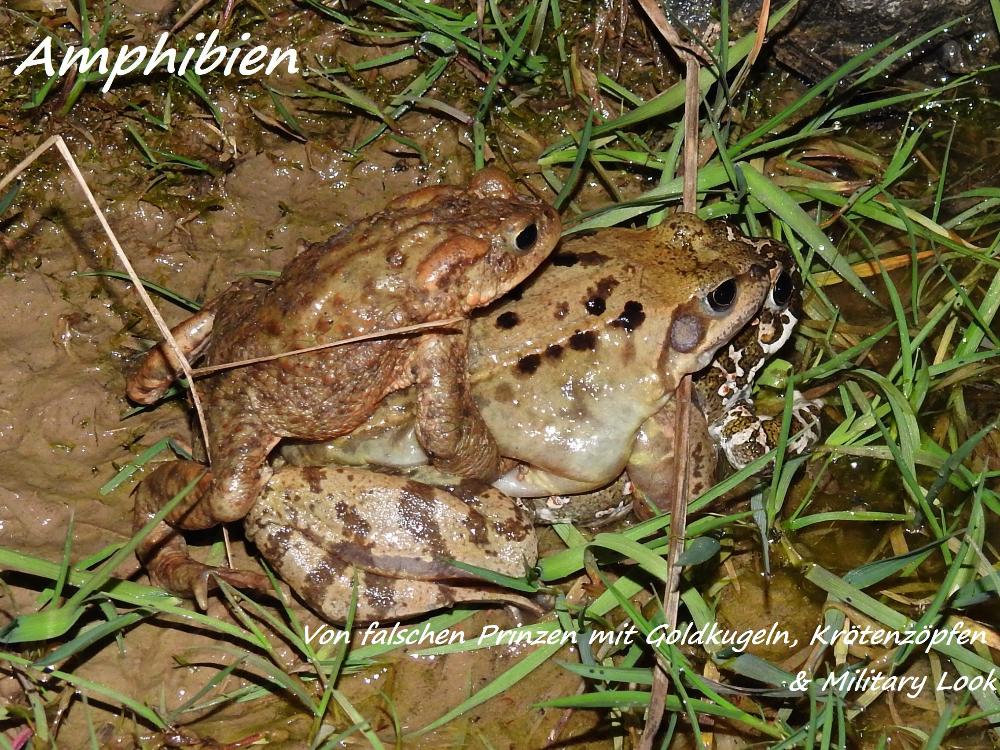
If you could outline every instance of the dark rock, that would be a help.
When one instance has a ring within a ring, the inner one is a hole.
[[[779,60],[799,74],[814,80],[827,75],[850,58],[887,38],[899,34],[899,46],[951,19],[962,19],[952,27],[930,40],[901,66],[909,77],[934,78],[943,73],[958,73],[988,61],[998,50],[997,31],[988,0],[954,0],[946,3],[939,0],[802,0],[792,14],[771,37]],[[719,14],[719,0],[663,0],[666,12],[677,24],[703,32]],[[754,29],[761,4],[761,0],[733,0],[730,4],[734,32],[746,33]],[[772,0],[772,11],[782,6],[781,0]]]

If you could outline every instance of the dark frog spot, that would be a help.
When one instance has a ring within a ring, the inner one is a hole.
[[[563,347],[558,344],[550,344],[546,349],[545,353],[548,357],[553,359],[557,359],[561,357],[563,352]]]
[[[613,276],[608,276],[599,280],[596,285],[587,291],[593,297],[599,297],[606,300],[611,294],[614,289],[621,283]]]
[[[322,483],[326,477],[324,469],[320,467],[303,467],[301,470],[301,476],[305,479],[309,486],[311,492],[318,494],[322,492]]]
[[[495,323],[496,327],[500,329],[508,330],[516,326],[520,321],[519,316],[514,311],[507,311],[497,316]]]
[[[567,316],[569,312],[569,306],[567,302],[563,301],[556,304],[555,309],[554,315],[557,320],[561,320]]]
[[[355,508],[342,501],[336,503],[334,507],[337,516],[345,526],[347,530],[357,537],[362,538],[369,536],[371,532],[371,526]]]
[[[406,256],[397,248],[393,248],[386,256],[386,261],[389,266],[397,269],[403,267],[406,262]]]
[[[595,350],[596,346],[596,334],[592,331],[586,331],[584,332],[578,331],[570,337],[569,342],[571,348],[577,351]]]
[[[526,374],[532,374],[537,370],[541,362],[541,355],[537,354],[531,354],[521,358],[517,363],[516,367],[519,373]]]
[[[581,265],[585,267],[590,267],[602,264],[608,257],[598,252],[592,251],[578,254],[578,259]]]
[[[594,296],[585,301],[584,305],[589,314],[594,315],[600,315],[606,310],[606,302],[601,296]]]
[[[490,485],[483,481],[472,479],[463,479],[455,485],[448,486],[448,490],[457,497],[472,506],[478,506],[482,495],[489,493],[491,489]]]
[[[611,326],[621,328],[629,332],[633,331],[640,326],[644,321],[646,316],[643,310],[641,303],[634,301],[627,301],[619,316],[610,323]]]
[[[563,266],[567,267],[579,264],[584,267],[590,267],[602,264],[608,257],[598,252],[592,251],[582,253],[566,252],[559,252],[552,256],[552,264],[558,266]]]

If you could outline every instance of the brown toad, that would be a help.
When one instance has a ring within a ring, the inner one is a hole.
[[[326,242],[314,244],[295,258],[270,287],[236,284],[174,330],[181,348],[207,366],[272,355],[369,333],[464,315],[504,294],[534,270],[553,248],[560,234],[560,220],[551,207],[516,194],[512,181],[495,169],[477,173],[466,189],[436,185],[395,198],[385,210],[353,224]],[[206,411],[211,469],[173,512],[143,541],[138,550],[153,579],[175,592],[204,599],[210,571],[237,585],[263,586],[261,576],[225,569],[211,569],[188,558],[183,540],[171,527],[194,530],[245,517],[270,475],[266,457],[283,437],[320,441],[347,434],[363,423],[388,393],[415,385],[417,439],[436,465],[451,474],[494,480],[500,469],[498,450],[470,394],[466,380],[466,338],[464,330],[389,337],[227,369],[210,376],[198,386]],[[134,523],[137,529],[149,521],[161,506],[206,469],[195,461],[175,461],[156,468],[138,489]],[[151,403],[161,396],[179,371],[167,346],[161,343],[147,354],[128,383],[127,394],[138,403]]]

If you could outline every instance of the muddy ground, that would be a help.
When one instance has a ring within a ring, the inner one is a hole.
[[[314,103],[289,103],[311,135],[303,144],[253,114],[262,92],[218,85],[210,90],[225,123],[224,132],[193,99],[176,92],[179,124],[168,137],[145,131],[153,142],[207,160],[213,174],[161,173],[145,166],[122,124],[128,100],[160,106],[163,89],[123,87],[102,98],[90,91],[69,116],[60,116],[58,99],[38,110],[18,109],[37,83],[6,78],[0,172],[17,161],[48,135],[62,133],[139,275],[198,301],[209,298],[240,274],[280,269],[303,242],[322,240],[402,193],[423,185],[464,182],[473,170],[466,129],[447,116],[413,113],[399,121],[400,131],[420,146],[424,161],[408,146],[384,138],[356,155],[349,148],[373,128],[372,120]],[[120,468],[166,435],[192,441],[187,411],[180,400],[125,419],[124,375],[131,357],[159,337],[128,283],[83,273],[119,268],[109,244],[64,164],[51,152],[25,175],[16,213],[0,223],[0,347],[6,356],[0,360],[0,538],[4,547],[51,561],[60,561],[72,519],[72,560],[79,560],[131,537],[131,491],[143,471],[108,495],[99,490]],[[61,668],[168,711],[190,699],[231,656],[219,651],[220,638],[183,622],[158,617],[129,629],[120,642],[107,638]],[[415,658],[403,651],[343,679],[340,687],[390,744],[397,716],[402,734],[422,728],[530,652],[525,648],[493,648],[469,654]],[[404,747],[612,747],[605,718],[532,708],[536,703],[582,690],[583,682],[550,661],[528,679],[433,733],[406,742]],[[822,604],[795,573],[784,569],[764,588],[755,544],[749,540],[729,571],[740,583],[722,595],[720,617],[750,629],[776,620],[807,633]],[[184,718],[189,732],[225,743],[263,733],[273,747],[301,747],[312,720],[299,706],[278,698],[266,698]],[[113,705],[65,693],[50,706],[50,726],[58,727],[59,747],[84,747],[92,731],[101,747],[157,746],[163,739]],[[875,553],[880,530],[866,528],[817,529],[801,539],[825,565],[838,571],[858,565]],[[549,134],[582,124],[581,112],[557,98],[535,105],[546,112],[545,129],[510,129],[499,157],[509,165],[530,165]],[[274,43],[300,40],[303,50],[349,60],[368,54],[310,16],[289,32],[275,15]],[[45,581],[6,573],[0,596],[0,621],[34,609]],[[165,4],[130,1],[124,11],[135,28],[152,34]],[[10,706],[24,702],[28,685],[9,676],[0,681],[0,697]],[[488,609],[462,625],[473,635],[487,622],[513,624],[511,613]],[[609,201],[605,187],[596,179],[577,197],[582,208]],[[614,187],[624,199],[648,183],[649,174],[630,174]],[[290,645],[274,638],[277,657],[292,673],[303,664]],[[527,173],[521,187],[553,199],[539,175]],[[115,575],[145,583],[146,578],[131,557]],[[157,303],[170,324],[185,318],[185,311],[158,298]],[[226,679],[219,691],[261,681],[245,672]],[[236,528],[235,564],[251,564]],[[320,622],[292,598],[296,614],[314,629]],[[933,716],[912,706],[913,724],[933,726]],[[831,498],[852,475],[846,468],[832,480]],[[213,597],[209,613],[229,619],[225,604]],[[208,533],[198,539],[203,555],[220,536]],[[352,723],[342,711],[329,721],[340,731]],[[879,496],[888,508],[901,498],[882,487]],[[406,64],[382,74],[389,80],[407,73]],[[366,744],[355,735],[347,746]]]

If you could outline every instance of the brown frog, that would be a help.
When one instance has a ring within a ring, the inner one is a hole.
[[[465,315],[503,295],[536,268],[558,241],[561,223],[553,209],[536,200],[518,196],[510,179],[490,168],[475,175],[466,189],[442,186],[421,189],[393,200],[386,209],[352,225],[327,241],[310,246],[295,258],[270,287],[236,284],[174,330],[183,351],[208,366],[272,355],[373,332]],[[146,538],[137,551],[154,579],[176,594],[195,595],[204,605],[210,572],[238,586],[265,586],[267,581],[255,573],[207,567],[190,559],[176,529],[196,529],[245,517],[270,475],[266,458],[281,438],[324,440],[347,434],[363,423],[388,393],[415,386],[415,438],[437,466],[454,475],[495,479],[500,466],[497,448],[469,394],[466,378],[466,335],[455,330],[414,336],[394,336],[226,369],[202,381],[199,387],[207,421],[211,466],[184,501]],[[137,529],[149,521],[161,506],[206,470],[195,461],[176,461],[157,467],[138,488],[134,522]],[[141,404],[156,401],[176,377],[178,367],[169,348],[162,343],[147,353],[128,383],[128,396]]]
[[[509,471],[495,484],[511,494],[551,495],[554,489],[584,491],[610,483],[626,468],[633,481],[655,498],[665,498],[663,482],[673,463],[671,394],[683,374],[704,369],[715,353],[786,289],[788,259],[760,251],[763,247],[733,234],[728,227],[681,214],[652,230],[612,229],[566,242],[543,270],[501,304],[480,314],[472,323],[468,366],[473,397],[508,461]],[[351,574],[359,574],[358,619],[380,619],[406,616],[445,605],[453,598],[454,572],[411,565],[411,555],[422,561],[428,540],[450,539],[449,544],[436,543],[442,556],[470,560],[475,539],[462,533],[467,522],[429,524],[401,507],[412,503],[412,494],[431,496],[433,489],[411,476],[404,491],[396,478],[353,467],[327,472],[306,488],[298,473],[315,469],[283,469],[276,473],[247,518],[246,531],[267,559],[281,566],[282,576],[328,619],[343,620],[351,595]],[[352,434],[321,445],[285,447],[284,455],[314,463],[392,464],[448,488],[485,517],[510,518],[517,501],[499,493],[480,499],[466,484],[426,472],[427,456],[415,436],[413,393],[394,392],[366,424]],[[495,536],[480,535],[490,558],[533,560],[519,531],[513,538],[501,532],[507,525],[487,521]],[[709,444],[705,413],[694,409],[691,433],[705,435],[695,446]],[[384,534],[392,539],[391,556],[370,555],[369,547]],[[696,451],[690,466],[696,482],[709,459]],[[387,511],[366,499],[371,492],[392,495]],[[364,532],[344,532],[344,521],[325,522],[334,515]],[[580,504],[577,494],[565,506],[575,512]],[[420,528],[409,536],[396,529]]]
[[[787,311],[792,289],[790,258],[767,243],[748,240],[723,223],[708,224],[690,215],[676,215],[653,230],[609,229],[565,242],[544,269],[515,294],[474,321],[470,336],[469,363],[472,394],[503,454],[514,462],[493,485],[511,497],[571,496],[609,485],[625,470],[644,496],[662,508],[671,494],[667,481],[672,472],[673,413],[668,404],[681,375],[705,369],[715,354],[770,304],[780,318]],[[321,448],[318,456],[298,456],[297,462],[330,462],[411,466],[427,463],[427,456],[414,438],[411,394],[395,393],[362,428]],[[709,460],[696,452],[711,442],[708,434],[709,416],[699,411],[692,421],[694,454],[691,461],[694,487],[710,479],[702,473]],[[730,392],[715,399],[722,411],[750,389],[736,374],[722,383]],[[732,371],[751,376],[756,370],[729,365]],[[746,336],[758,339],[760,325]]]
[[[789,250],[773,240],[750,240],[725,224],[704,225],[692,217],[676,219],[661,231],[662,246],[643,248],[650,231],[608,230],[565,242],[540,275],[472,322],[472,357],[470,364],[474,395],[506,454],[523,460],[495,485],[511,495],[529,498],[537,523],[569,521],[593,526],[621,516],[634,502],[641,511],[649,501],[659,505],[672,495],[675,412],[670,397],[635,430],[635,422],[625,423],[626,437],[609,438],[629,409],[650,407],[634,399],[629,377],[641,386],[660,363],[637,363],[613,345],[596,346],[596,330],[623,329],[629,302],[623,294],[616,297],[623,309],[616,317],[607,303],[620,277],[609,274],[611,257],[640,264],[657,251],[670,259],[674,279],[665,273],[644,292],[644,308],[631,307],[643,315],[647,308],[669,319],[671,312],[662,288],[682,298],[689,268],[675,258],[686,233],[709,231],[707,245],[722,253],[748,254],[769,268],[770,287],[752,319],[727,343],[722,336],[709,342],[708,355],[723,341],[710,365],[695,375],[695,407],[690,416],[688,470],[691,495],[701,494],[712,482],[720,449],[734,468],[741,468],[775,444],[781,421],[756,411],[751,395],[755,377],[771,355],[786,343],[797,320],[801,280]],[[388,398],[373,418],[351,435],[324,445],[287,445],[284,454],[295,464],[339,463],[416,466],[428,460],[412,434],[412,398],[405,391]],[[790,450],[800,454],[818,438],[817,405],[795,394]],[[567,404],[587,401],[574,392],[584,382],[596,392],[586,416],[577,419]],[[490,354],[502,350],[516,366],[498,367]],[[611,482],[610,462],[628,467],[628,473]],[[574,300],[583,309],[562,328],[552,320],[570,317]],[[593,335],[594,347],[573,348]],[[599,468],[589,479],[580,465]],[[565,355],[578,369],[562,370]],[[608,487],[587,493],[586,489],[610,481]],[[529,392],[521,387],[530,381],[538,387]],[[596,444],[589,454],[579,451]]]

